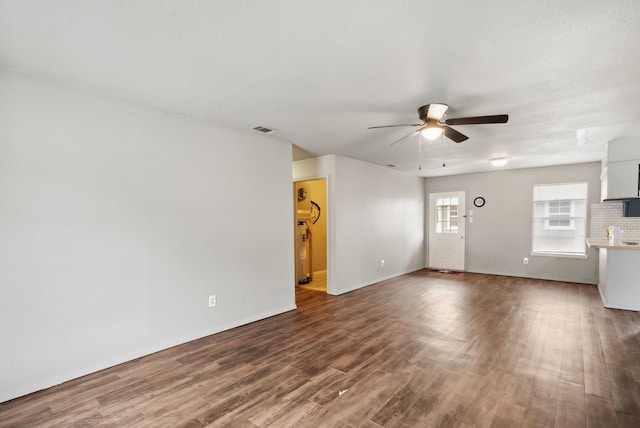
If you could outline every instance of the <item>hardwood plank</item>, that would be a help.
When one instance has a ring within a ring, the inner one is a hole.
[[[526,407],[525,416],[522,427],[553,426],[556,418],[556,414],[558,398],[558,388],[559,380],[554,377],[550,377],[540,371],[536,376],[533,386],[530,399]]]
[[[584,354],[583,359],[584,363],[585,389],[586,394],[602,398],[606,400],[614,400],[611,391],[608,370],[603,356],[595,356]]]
[[[512,378],[507,373],[499,371],[492,371],[488,377],[484,379],[474,397],[462,420],[463,423],[469,426],[479,427],[491,427],[499,407],[506,388]]]
[[[587,396],[585,401],[587,410],[586,415],[586,424],[587,428],[594,428],[609,427],[614,425],[616,420],[616,416],[613,404],[614,402],[593,396]]]
[[[640,385],[635,381],[630,373],[626,368],[612,365],[608,365],[608,369],[611,385],[611,390],[613,397],[614,406],[616,411],[628,414],[635,417],[640,417]]]
[[[508,428],[519,427],[521,426],[525,416],[525,408],[505,401],[499,403],[496,413],[492,421],[491,428]]]
[[[470,411],[476,396],[482,389],[483,384],[486,383],[486,378],[471,374],[463,374],[461,379],[453,382],[449,382],[439,395],[437,403],[434,410],[421,417],[418,426],[436,426],[441,427],[450,426],[452,427],[460,425],[465,415]]]
[[[640,418],[629,415],[624,413],[616,412],[616,420],[618,428],[636,428],[640,427]]]
[[[428,389],[422,389],[418,395],[412,400],[413,404],[401,417],[401,421],[410,426],[428,426],[426,419],[437,415],[442,420],[450,409],[444,411],[440,404],[449,398],[448,394],[458,394],[463,377],[461,374],[445,371],[437,374],[434,380],[430,385]]]
[[[443,386],[446,380],[446,372],[436,373],[426,371],[418,368],[412,375],[409,383],[399,389],[370,419],[374,422],[381,426],[399,426],[403,425],[412,426],[417,422],[415,420],[420,414],[429,412],[430,408],[437,397],[437,390]]]
[[[519,358],[515,368],[510,372],[512,376],[506,388],[504,396],[502,400],[507,402],[512,403],[524,408],[526,407],[530,399],[531,392],[533,388],[533,383],[537,370],[538,363],[524,358]]]
[[[585,426],[586,422],[585,407],[585,399],[584,386],[564,381],[561,381],[559,385],[558,403],[556,413],[555,422],[554,426],[559,427],[566,427],[573,426],[580,427]]]
[[[326,410],[339,420],[352,426],[356,426],[363,421],[370,420],[375,414],[399,389],[410,381],[411,377],[411,373],[405,373],[398,375],[394,375],[380,371],[376,371],[354,384],[346,390],[342,390],[343,393],[326,405]]]
[[[272,418],[264,422],[264,424],[259,426],[270,427],[288,427],[303,426],[309,422],[312,417],[313,417],[323,410],[323,408],[317,404],[307,400],[300,400],[300,402],[293,406],[285,412],[278,413]],[[325,422],[329,422],[326,419]]]
[[[280,393],[273,394],[271,397],[248,410],[248,419],[259,426],[265,426],[285,416],[290,412],[295,412],[295,408],[301,404],[313,408],[310,403],[319,404],[313,402],[312,397],[320,391],[335,383],[339,379],[343,379],[347,375],[332,368],[309,379],[304,383],[300,385],[290,386],[286,384],[282,386]],[[340,391],[336,391],[336,396]]]

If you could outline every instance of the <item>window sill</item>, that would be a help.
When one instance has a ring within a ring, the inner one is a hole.
[[[569,253],[553,252],[531,252],[530,254],[531,256],[554,257],[572,258],[581,259],[586,259],[589,257],[586,253],[584,254]]]

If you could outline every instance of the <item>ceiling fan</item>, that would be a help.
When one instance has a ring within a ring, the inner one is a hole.
[[[457,143],[467,140],[467,136],[446,125],[464,125],[481,124],[504,123],[508,121],[508,114],[468,117],[454,118],[443,120],[445,114],[449,106],[441,103],[434,103],[421,106],[418,110],[418,114],[423,123],[406,124],[379,126],[370,127],[367,129],[375,129],[393,127],[409,126],[420,127],[419,129],[408,134],[391,144],[391,146],[403,140],[413,134],[419,131],[426,139],[434,139],[443,134],[448,138]]]

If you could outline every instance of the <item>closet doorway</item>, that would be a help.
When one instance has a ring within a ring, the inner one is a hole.
[[[311,180],[299,181],[294,183],[295,231],[295,260],[296,282],[297,286],[308,289],[327,292],[327,179],[313,179]]]

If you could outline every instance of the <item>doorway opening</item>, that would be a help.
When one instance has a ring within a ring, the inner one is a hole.
[[[327,196],[326,179],[314,179],[310,180],[294,182],[295,224],[295,262],[296,282],[297,286],[307,289],[326,292],[327,290]]]

